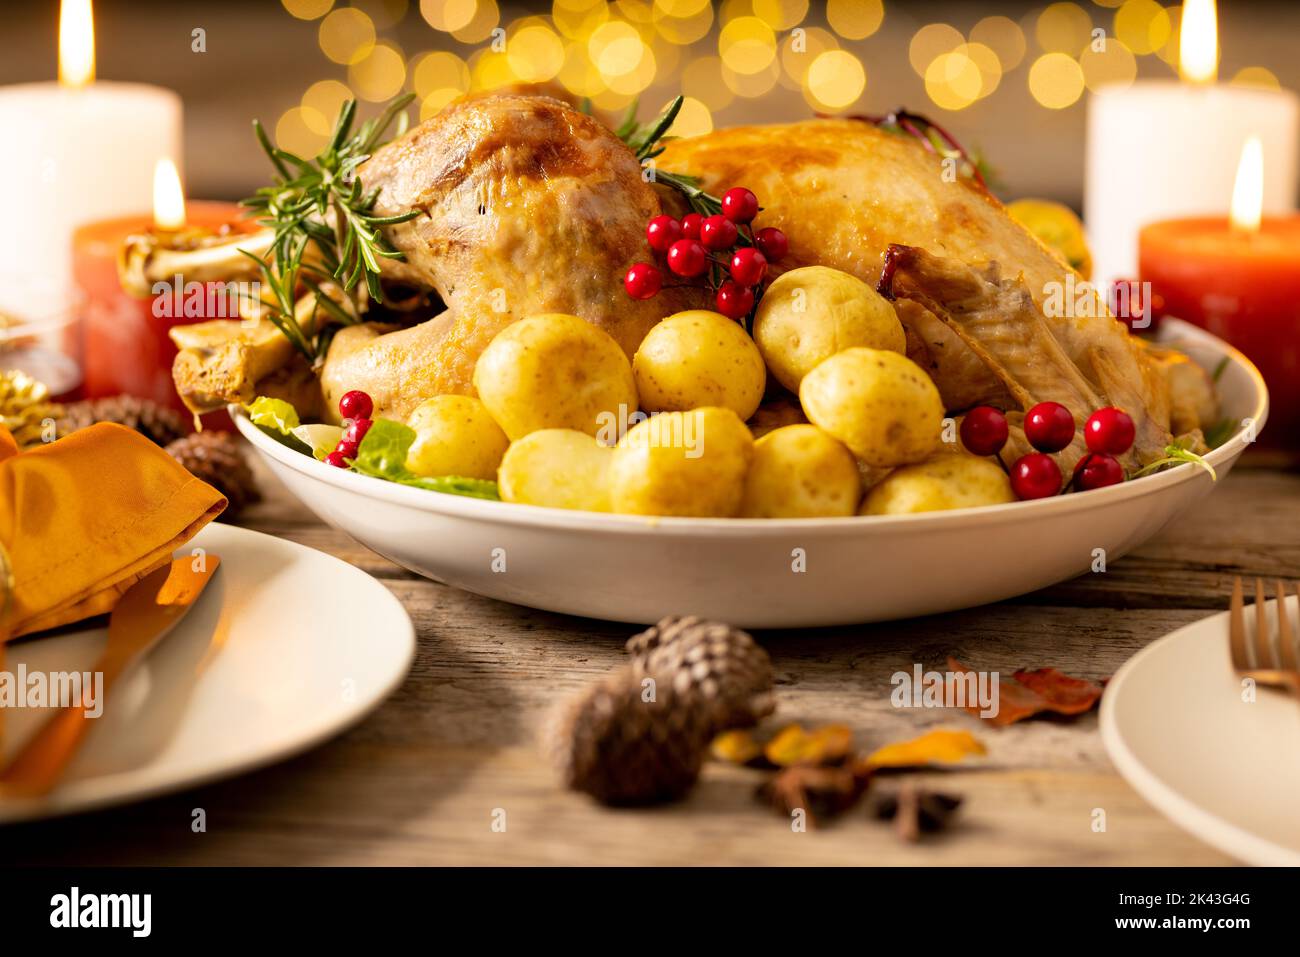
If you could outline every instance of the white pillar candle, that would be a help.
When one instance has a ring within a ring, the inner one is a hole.
[[[76,226],[102,219],[150,211],[152,204],[152,177],[159,158],[180,161],[182,104],[175,92],[140,84],[93,82],[75,89],[48,82],[0,87],[0,126],[19,147],[0,150],[0,181],[9,184],[4,220],[0,227],[0,260],[9,274],[38,276],[42,285],[58,289],[66,304],[73,301],[71,274],[71,236]],[[23,302],[6,301],[8,294],[0,288],[0,310],[23,316]]]
[[[1285,213],[1294,209],[1300,105],[1294,92],[1218,85],[1200,85],[1171,81],[1141,82],[1130,86],[1102,88],[1088,103],[1085,218],[1094,260],[1094,278],[1101,282],[1136,277],[1138,231],[1146,224],[1164,219],[1226,212],[1243,144],[1252,136],[1258,136],[1264,149],[1264,213]]]

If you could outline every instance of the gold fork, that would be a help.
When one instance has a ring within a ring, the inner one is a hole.
[[[1262,684],[1285,688],[1300,696],[1300,669],[1286,605],[1287,589],[1282,580],[1275,580],[1277,629],[1270,627],[1266,607],[1265,587],[1262,579],[1255,579],[1255,627],[1251,635],[1247,634],[1242,581],[1238,575],[1234,581],[1230,607],[1230,647],[1233,666],[1237,672]],[[1300,596],[1300,585],[1295,592]]]

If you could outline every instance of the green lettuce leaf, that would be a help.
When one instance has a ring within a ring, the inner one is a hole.
[[[453,476],[425,477],[411,472],[405,465],[408,452],[416,437],[415,431],[402,423],[381,418],[376,419],[358,448],[357,456],[352,462],[352,468],[359,473],[397,483],[444,493],[494,500],[500,500],[496,482]]]
[[[300,424],[299,416],[293,406],[286,401],[261,395],[245,408],[254,424],[277,431],[283,435],[290,435]]]

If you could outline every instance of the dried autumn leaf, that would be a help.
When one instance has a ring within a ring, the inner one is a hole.
[[[1045,668],[1032,671],[1019,670],[1014,673],[1013,678],[1048,701],[1050,710],[1069,715],[1084,713],[1092,708],[1100,698],[1103,688],[1099,684],[1067,675],[1054,668]]]
[[[790,767],[798,765],[822,765],[842,762],[850,753],[852,746],[852,730],[846,726],[839,724],[824,725],[808,733],[801,725],[795,724],[783,728],[765,747],[764,754],[768,761],[779,767]]]
[[[749,730],[736,729],[724,732],[713,739],[711,746],[711,754],[719,760],[739,765],[749,764],[762,754],[762,749]]]
[[[942,764],[958,763],[967,758],[986,754],[986,748],[968,731],[939,729],[913,739],[884,746],[867,757],[863,763],[868,768],[890,768],[919,767],[937,763]]]
[[[1101,697],[1102,686],[1084,679],[1074,678],[1051,667],[1034,671],[1017,670],[1011,678],[1000,677],[998,684],[998,712],[991,717],[983,718],[979,705],[967,707],[967,711],[998,726],[1006,726],[1045,711],[1069,715],[1081,714],[1091,709]],[[947,661],[950,671],[967,673],[973,670],[951,657]]]
[[[785,767],[806,763],[811,746],[811,738],[801,725],[794,724],[782,728],[765,746],[764,755],[774,765]]]
[[[816,728],[811,734],[813,749],[817,755],[818,764],[833,764],[841,762],[851,753],[853,741],[853,732],[848,726],[841,724],[829,724]]]

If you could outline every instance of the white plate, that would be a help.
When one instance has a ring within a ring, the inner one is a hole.
[[[407,674],[415,649],[413,624],[396,598],[372,577],[330,556],[265,534],[213,523],[176,555],[200,548],[221,556],[220,568],[187,616],[134,673],[109,693],[103,715],[95,720],[81,751],[56,791],[42,800],[0,800],[0,822],[48,817],[131,801],[190,787],[281,760],[320,743],[359,720],[393,691]],[[6,671],[81,671],[92,667],[107,638],[106,627],[14,642],[7,648]],[[34,708],[6,711],[5,755],[12,755],[50,713]]]
[[[418,573],[479,594],[537,608],[632,623],[649,623],[671,613],[694,613],[748,627],[802,627],[888,620],[953,610],[1020,595],[1089,571],[1102,549],[1109,563],[1141,544],[1213,488],[1206,472],[1190,464],[1110,488],[1028,502],[917,515],[788,520],[657,518],[578,512],[478,500],[398,485],[325,465],[274,440],[232,407],[236,424],[289,489],[319,516],[381,554]],[[1268,398],[1262,378],[1248,359],[1222,341],[1186,323],[1166,319],[1162,338],[1178,344],[1209,370],[1228,360],[1218,381],[1225,414],[1263,426]],[[1250,441],[1244,429],[1208,456],[1222,480]]]
[[[1121,773],[1144,798],[1178,825],[1221,851],[1252,865],[1300,866],[1300,702],[1290,695],[1260,687],[1253,702],[1244,701],[1241,680],[1231,669],[1228,645],[1228,617],[1225,613],[1188,625],[1157,641],[1130,659],[1110,681],[1102,701],[1100,725],[1107,752]],[[1287,605],[1293,624],[1297,621],[1297,603],[1293,597]],[[1248,627],[1253,627],[1254,613],[1247,608]],[[1270,614],[1276,615],[1276,602],[1270,602]]]

